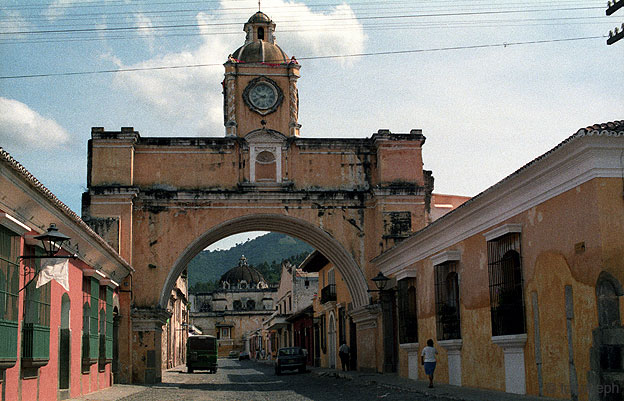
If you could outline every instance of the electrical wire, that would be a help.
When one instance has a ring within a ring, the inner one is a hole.
[[[299,60],[317,60],[362,57],[419,53],[460,50],[502,47],[506,48],[511,46],[565,42],[605,38],[606,35],[594,36],[554,39],[514,42],[508,42],[493,44],[487,44],[463,46],[443,47],[424,49],[403,50],[335,55],[300,57]],[[88,75],[115,73],[120,73],[144,71],[153,71],[190,68],[211,67],[222,66],[222,63],[208,63],[206,64],[196,64],[188,65],[166,66],[126,68],[122,69],[55,73],[37,74],[6,76],[0,76],[0,80],[52,77]]]

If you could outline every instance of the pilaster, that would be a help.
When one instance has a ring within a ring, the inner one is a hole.
[[[461,350],[463,343],[463,339],[454,339],[450,340],[437,341],[439,345],[446,349],[447,353],[448,363],[449,380],[449,384],[459,386],[461,386]]]
[[[525,360],[524,359],[524,349],[527,339],[527,334],[520,334],[516,335],[508,335],[492,337],[492,342],[501,347],[504,353],[505,379],[505,391],[511,393],[522,394],[526,394]]]
[[[381,306],[378,304],[362,306],[350,312],[349,315],[356,325],[357,339],[357,347],[358,353],[357,357],[358,365],[357,369],[360,371],[373,372],[377,372],[377,355],[376,351],[381,340],[378,335],[378,321],[381,316]]]
[[[136,384],[151,384],[162,382],[161,367],[162,333],[162,328],[170,317],[171,313],[163,309],[134,308],[132,311],[132,351],[133,358],[132,371],[132,382]]]

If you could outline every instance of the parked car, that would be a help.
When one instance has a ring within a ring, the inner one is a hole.
[[[231,359],[236,359],[238,357],[239,353],[238,351],[232,350],[231,352],[230,350],[228,357]]]
[[[250,356],[248,352],[246,351],[241,351],[238,357],[239,361],[242,360],[249,360],[250,358]]]
[[[275,362],[275,374],[280,375],[283,370],[297,370],[301,373],[304,373],[306,369],[306,354],[305,350],[299,347],[285,347],[278,350]]]

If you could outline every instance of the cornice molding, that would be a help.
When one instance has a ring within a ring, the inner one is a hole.
[[[487,241],[491,241],[496,239],[504,235],[511,233],[522,233],[522,224],[505,224],[483,234],[486,240]]]
[[[5,227],[14,232],[20,236],[22,236],[32,230],[25,224],[24,224],[14,217],[4,212],[0,212],[0,225]]]
[[[620,156],[624,145],[624,135],[584,135],[570,138],[549,152],[539,157],[480,194],[384,253],[372,260],[387,275],[396,273],[467,238],[480,233],[506,220],[595,178],[621,178]]]
[[[461,261],[461,252],[458,250],[448,250],[431,257],[431,262],[433,266],[439,265],[448,261]]]

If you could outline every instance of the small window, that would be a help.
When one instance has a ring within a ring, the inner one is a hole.
[[[258,29],[258,39],[260,40],[264,40],[264,28],[260,27]]]
[[[256,156],[255,165],[255,177],[256,181],[276,182],[276,160],[275,156],[272,152],[268,151],[262,151]]]

